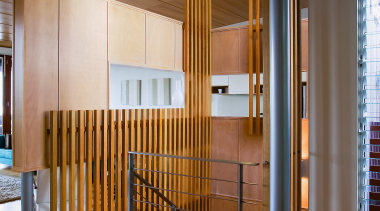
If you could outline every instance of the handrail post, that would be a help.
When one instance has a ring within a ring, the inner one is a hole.
[[[238,211],[242,211],[243,209],[242,205],[243,203],[243,166],[244,165],[240,164],[238,166]]]
[[[134,169],[135,167],[135,161],[134,154],[130,153],[129,152],[128,159],[128,197],[128,211],[133,211],[134,209],[134,196],[135,192],[136,192],[134,187],[135,177]]]

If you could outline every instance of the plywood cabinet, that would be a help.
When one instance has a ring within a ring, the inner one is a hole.
[[[262,163],[262,159],[263,147],[262,143],[263,139],[262,134],[258,135],[249,135],[249,129],[248,118],[244,117],[212,117],[212,159],[230,160],[244,162],[253,162]],[[251,200],[262,200],[262,182],[263,176],[262,165],[254,167],[244,167],[244,181],[259,184],[254,186],[246,186],[244,189],[244,198]],[[214,178],[230,180],[237,180],[237,168],[230,165],[212,163],[212,172],[211,176]],[[211,187],[212,187],[211,192],[212,194],[235,198],[237,197],[237,188],[236,184],[229,184],[221,182],[213,181]]]
[[[148,14],[146,17],[146,31],[147,29],[146,36],[146,59],[147,65],[152,66],[167,68],[174,68],[175,48],[175,26],[173,22],[170,22],[161,18],[157,18],[156,16]]]
[[[307,72],[309,68],[309,60],[308,55],[309,57],[308,49],[309,51],[308,40],[308,19],[306,19],[301,21],[301,71]]]
[[[232,74],[236,74],[249,73],[249,59],[249,39],[248,26],[242,26],[240,27],[218,29],[212,30],[212,74],[215,75]],[[255,58],[255,52],[253,52],[253,66],[256,67]],[[253,34],[254,46],[254,50],[255,48],[256,31]],[[261,73],[262,71],[262,62],[261,63]],[[262,30],[261,32],[260,32],[262,37]]]
[[[145,13],[135,9],[125,6],[121,4],[113,3],[109,3],[108,10],[108,41],[109,61],[112,63],[123,64],[127,64],[144,65],[145,63],[145,17]]]
[[[110,63],[138,66],[161,69],[182,71],[182,45],[183,41],[182,34],[182,23],[178,21],[174,20],[155,14],[124,4],[114,1],[110,1],[108,9],[108,45],[109,59]]]
[[[79,109],[106,109],[108,104],[107,101],[108,98],[107,79],[107,1],[103,0],[66,0],[61,2],[60,7],[60,30],[59,71],[59,107],[62,110]]]
[[[212,32],[211,38],[212,42],[212,62],[212,74],[230,74],[239,73],[239,30],[233,29],[235,30],[230,30],[216,31]]]
[[[108,72],[109,62],[155,68],[163,68],[169,70],[182,70],[182,22],[177,21],[161,16],[111,0],[14,0],[15,13],[14,46],[14,67],[13,79],[16,86],[14,87],[13,116],[12,128],[13,132],[13,169],[24,172],[48,168],[46,133],[48,125],[47,112],[54,110],[85,110],[108,109]],[[150,32],[148,38],[146,31],[146,15],[154,19],[148,18]],[[147,64],[147,41],[149,45],[149,64]]]

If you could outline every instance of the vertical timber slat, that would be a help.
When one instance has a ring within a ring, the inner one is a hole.
[[[69,157],[69,210],[71,211],[75,211],[75,166],[76,156],[75,158],[76,150],[75,144],[76,136],[76,123],[75,112],[70,110],[69,115],[69,126],[70,136]]]
[[[122,184],[122,177],[121,179],[122,173],[122,144],[121,117],[121,110],[117,110],[116,113],[116,133],[117,141],[116,139],[117,144],[116,153],[117,154],[116,161],[116,210],[120,211],[122,210],[121,203],[122,202],[121,198],[122,188],[121,190]]]
[[[93,134],[93,111],[87,110],[86,113],[86,145],[87,143],[86,152],[86,158],[87,156],[86,163],[86,210],[92,210],[92,192],[93,194],[92,185],[92,166],[93,146],[92,132]]]
[[[94,161],[95,159],[94,166],[94,170],[93,174],[94,178],[94,209],[95,211],[99,211],[100,209],[100,149],[101,151],[100,144],[100,130],[101,112],[98,110],[95,111],[95,116],[94,120],[95,124],[94,139]]]
[[[85,148],[85,141],[84,137],[85,133],[85,115],[84,111],[79,111],[78,114],[79,129],[78,140],[78,171],[77,169],[78,179],[77,183],[78,189],[77,193],[78,195],[77,211],[83,211],[84,209],[84,176]]]
[[[114,111],[110,109],[108,119],[109,134],[109,138],[108,142],[109,150],[108,169],[109,167],[108,174],[108,209],[109,211],[113,211],[114,209],[114,168],[115,148],[115,134],[114,115]]]
[[[102,211],[106,211],[107,209],[107,197],[108,193],[107,180],[107,173],[108,153],[108,142],[107,144],[108,136],[108,132],[107,134],[108,128],[108,124],[107,120],[108,120],[107,112],[106,110],[102,110],[102,150],[101,157],[102,155],[101,175],[101,207]]]
[[[57,116],[57,111],[51,111],[50,114],[50,203],[50,210],[55,211],[57,210],[57,158],[57,152],[58,148],[57,141],[58,128],[57,123],[58,123]]]
[[[65,211],[66,209],[66,195],[67,189],[66,191],[67,185],[66,187],[67,177],[67,112],[65,111],[61,111],[60,114],[60,118],[61,122],[60,127],[61,127],[60,134],[61,140],[60,138],[61,143],[60,148],[60,196],[60,210]]]

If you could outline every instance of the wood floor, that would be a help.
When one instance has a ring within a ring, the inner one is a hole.
[[[1,204],[0,205],[0,211],[17,211],[21,210],[21,200],[18,200],[14,201]],[[15,177],[20,177],[20,174],[14,171],[12,171],[10,166],[8,166],[0,164],[0,175],[3,175]]]

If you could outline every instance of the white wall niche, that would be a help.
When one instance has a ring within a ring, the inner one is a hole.
[[[158,108],[183,108],[185,99],[185,76],[183,72],[171,71],[141,67],[115,64],[110,64],[109,79],[109,101],[110,109],[115,109]]]

